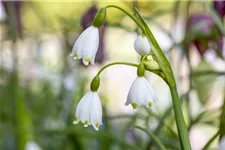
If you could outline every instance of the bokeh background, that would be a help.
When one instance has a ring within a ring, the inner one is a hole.
[[[224,1],[210,1],[206,2],[186,1],[123,1],[117,2],[99,1],[69,2],[1,1],[0,6],[0,88],[0,114],[1,118],[0,143],[0,149],[5,150],[118,150],[142,149],[149,150],[159,149],[148,134],[133,127],[137,125],[147,129],[156,135],[168,149],[174,150],[180,149],[169,89],[162,79],[149,72],[145,74],[152,85],[160,102],[151,110],[141,107],[135,113],[130,106],[125,106],[126,96],[133,81],[136,77],[136,69],[128,66],[114,66],[107,69],[101,74],[101,84],[99,93],[103,107],[103,124],[97,133],[93,127],[84,128],[82,124],[74,125],[72,123],[76,107],[80,99],[89,89],[90,82],[100,68],[108,63],[116,61],[139,62],[140,56],[135,52],[133,44],[140,31],[131,19],[118,10],[111,8],[107,10],[107,21],[100,29],[100,45],[96,60],[96,65],[86,67],[79,61],[73,60],[69,55],[76,40],[80,33],[91,24],[98,9],[111,4],[120,6],[135,15],[134,7],[138,8],[148,23],[155,37],[171,63],[177,81],[179,93],[182,103],[182,108],[188,129],[193,150],[201,150],[214,135],[215,137],[210,146],[212,150],[218,148],[219,134],[225,134],[221,113],[225,98],[225,54],[224,23],[225,5]]]

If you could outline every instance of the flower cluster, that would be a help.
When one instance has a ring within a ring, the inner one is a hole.
[[[152,87],[144,76],[146,68],[152,68],[157,70],[159,68],[157,62],[151,61],[145,59],[150,52],[151,47],[145,35],[146,34],[140,34],[137,38],[134,43],[134,47],[137,53],[142,57],[141,62],[138,66],[137,73],[137,77],[134,81],[129,91],[125,105],[131,104],[135,111],[139,106],[145,106],[148,108],[152,107],[153,104],[157,99]],[[91,82],[90,91],[84,95],[78,104],[75,114],[75,119],[72,123],[76,124],[81,121],[84,125],[84,127],[91,125],[97,130],[99,130],[99,127],[102,123],[102,108],[100,100],[97,91],[99,87],[100,83],[99,72]],[[85,30],[81,34],[74,45],[71,55],[73,57],[76,59],[82,58],[84,65],[88,65],[89,61],[93,66],[94,64],[95,56],[97,52],[99,43],[99,37],[98,28],[104,23],[105,15],[105,10],[100,10],[96,16],[92,26],[89,27]],[[145,65],[149,63],[154,65],[148,65],[145,69]]]

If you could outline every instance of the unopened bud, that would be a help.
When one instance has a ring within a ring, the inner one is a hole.
[[[142,63],[144,63],[144,66],[146,70],[160,70],[160,68],[157,62],[153,60],[146,60]]]

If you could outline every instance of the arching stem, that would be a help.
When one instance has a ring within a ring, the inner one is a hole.
[[[126,62],[114,62],[109,64],[108,64],[103,67],[98,71],[97,76],[99,76],[100,75],[102,71],[111,66],[116,65],[126,65],[136,67],[140,66],[137,64]]]
[[[145,29],[141,23],[136,19],[138,18],[136,18],[132,15],[122,8],[118,6],[114,5],[109,5],[105,7],[108,8],[114,8],[118,9],[123,12],[133,20],[142,31],[145,31]]]

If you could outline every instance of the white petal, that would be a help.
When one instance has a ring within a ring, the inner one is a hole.
[[[85,95],[84,95],[78,104],[76,111],[76,114],[77,120],[83,122],[81,123],[85,123],[87,120],[89,125],[90,124],[89,111],[89,110],[91,106],[91,104],[90,106],[91,102],[92,92],[89,92]]]
[[[144,82],[143,82],[142,78],[138,77],[137,77],[133,83],[128,94],[127,101],[127,102],[133,104],[131,103],[135,103],[139,106],[141,106],[143,104],[144,100],[144,96],[142,90],[143,90],[142,87]]]
[[[87,59],[89,59],[91,61],[95,56],[97,52],[99,45],[99,32],[97,28],[93,27],[92,27],[88,36],[86,37],[85,42],[80,50],[82,54],[82,56],[81,57],[86,60]]]
[[[149,43],[146,37],[144,37],[141,35],[139,35],[135,41],[134,43],[134,47],[137,53],[141,55],[142,56],[143,56],[149,53],[150,52],[150,48],[151,48]]]
[[[146,105],[144,106],[148,107],[152,107],[152,105],[156,97],[154,94],[153,89],[145,77],[137,77],[133,83],[128,94],[127,101],[125,105],[133,104],[134,103],[138,106]],[[135,110],[134,106],[133,107]]]
[[[144,83],[145,81],[146,85],[148,88],[150,92],[148,93],[151,93],[151,96],[156,103],[157,99],[157,98],[153,89],[153,88],[149,83],[145,77]]]
[[[93,97],[90,112],[90,120],[93,127],[94,127],[97,131],[102,122],[102,108],[100,100],[98,94],[95,92],[93,92]]]
[[[73,47],[72,52],[70,55],[71,56],[75,56],[79,49],[82,47],[83,43],[84,42],[86,37],[89,33],[91,29],[91,27],[88,27],[87,29],[83,31],[76,41]]]
[[[95,65],[95,59],[96,55],[95,54],[91,60],[91,64],[94,65]]]

